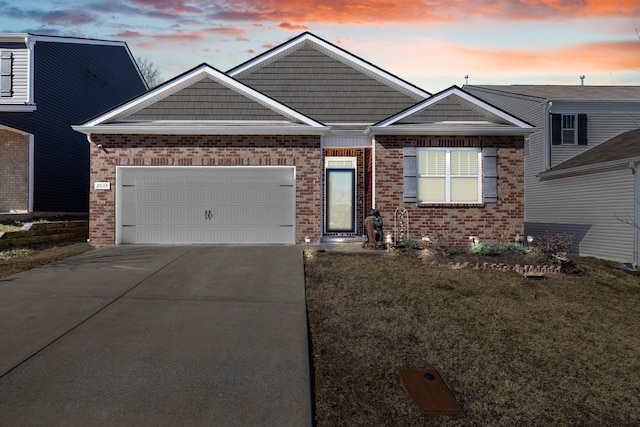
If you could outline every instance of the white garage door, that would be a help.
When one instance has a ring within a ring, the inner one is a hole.
[[[295,244],[295,171],[293,167],[148,167],[118,167],[116,171],[116,243],[280,243]]]

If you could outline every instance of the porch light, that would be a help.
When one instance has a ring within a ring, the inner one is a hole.
[[[469,236],[469,241],[473,244],[479,243],[479,242],[475,236]]]
[[[392,239],[390,231],[389,233],[387,233],[385,238],[385,242],[388,247],[392,244]]]
[[[530,235],[527,236],[527,241],[528,243],[532,243],[534,239],[534,237]]]

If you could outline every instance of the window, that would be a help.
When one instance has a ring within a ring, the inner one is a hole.
[[[417,150],[417,168],[418,178],[417,201],[421,203],[480,203],[482,195],[482,156],[481,149],[467,148],[462,149],[454,148],[426,148]]]
[[[551,114],[551,141],[552,145],[588,145],[588,119],[586,114],[559,114]]]
[[[576,138],[577,134],[576,129],[576,116],[572,114],[562,114],[562,144],[567,144],[576,145]]]

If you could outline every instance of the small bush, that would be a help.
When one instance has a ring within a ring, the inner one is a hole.
[[[499,247],[493,243],[489,241],[485,241],[483,242],[474,242],[469,244],[469,250],[472,254],[485,256],[490,255],[497,255],[500,251]]]
[[[534,242],[536,249],[548,259],[552,259],[556,255],[564,253],[569,253],[573,247],[574,235],[567,233],[559,233],[546,231],[543,235],[536,238]]]
[[[404,242],[404,246],[408,249],[415,249],[419,247],[420,243],[418,240],[414,239],[406,239]]]
[[[442,255],[442,256],[447,257],[451,256],[456,250],[456,242],[455,238],[451,232],[447,231],[440,230],[436,230],[430,234],[430,241],[429,246]]]
[[[523,245],[509,242],[504,244],[501,249],[502,252],[506,253],[523,254],[527,252],[527,248]]]

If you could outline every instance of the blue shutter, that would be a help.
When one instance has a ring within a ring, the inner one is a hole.
[[[0,51],[0,97],[12,97],[12,52],[8,51]]]
[[[497,161],[497,147],[488,147],[483,149],[483,175],[484,197],[483,196],[484,203],[497,203],[498,199],[498,184]]]
[[[403,153],[403,170],[404,190],[403,201],[410,203],[417,203],[417,156],[415,147],[405,147]]]

